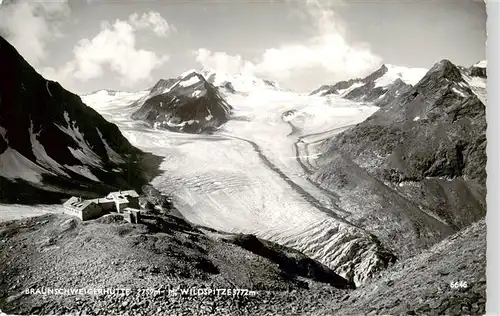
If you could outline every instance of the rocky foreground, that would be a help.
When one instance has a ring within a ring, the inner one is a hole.
[[[0,226],[0,251],[4,254],[0,260],[0,311],[17,314],[64,314],[70,312],[92,314],[133,314],[176,313],[183,312],[200,315],[252,313],[256,308],[273,314],[284,310],[273,302],[296,302],[285,309],[289,312],[308,312],[315,308],[320,296],[329,297],[343,296],[351,284],[323,265],[293,250],[283,251],[283,247],[261,242],[252,236],[223,234],[220,239],[217,232],[204,233],[179,217],[167,215],[145,215],[143,224],[132,225],[124,221],[120,214],[108,215],[96,220],[86,222],[61,214],[52,214],[4,223]],[[77,293],[73,295],[42,295],[48,289],[130,289],[126,291],[108,293]],[[203,289],[220,289],[218,295],[207,295],[207,290],[200,294],[172,293],[176,289],[186,290],[191,288],[197,291]],[[318,288],[310,298],[309,288]],[[26,289],[33,289],[32,294],[26,294]],[[303,302],[306,297],[309,303]]]
[[[362,287],[353,290],[349,283],[324,266],[295,251],[245,235],[231,235],[195,227],[175,216],[146,215],[144,224],[133,225],[123,221],[121,215],[109,215],[93,221],[83,222],[66,215],[51,214],[0,224],[0,231],[0,310],[10,314],[28,314],[153,315],[288,315],[417,314],[480,315],[485,311],[485,222],[481,221],[415,257],[392,266],[381,277]],[[115,292],[65,295],[42,295],[48,289],[111,289]],[[466,286],[453,289],[449,284],[462,281],[467,282]],[[190,288],[200,292],[187,294],[181,292]],[[32,294],[26,294],[31,288]]]

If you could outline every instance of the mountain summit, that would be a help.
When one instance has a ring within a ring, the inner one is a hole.
[[[209,132],[217,129],[229,119],[232,108],[223,98],[216,87],[209,83],[204,76],[192,69],[175,79],[160,80],[151,90],[149,94],[144,99],[139,102],[140,108],[132,114],[132,118],[138,120],[143,120],[151,124],[157,128],[163,128],[175,131],[193,133],[198,133]]]

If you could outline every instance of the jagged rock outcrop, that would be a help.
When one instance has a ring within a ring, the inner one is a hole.
[[[483,60],[470,67],[468,70],[470,76],[484,78],[486,79],[487,77],[487,62],[484,60]]]
[[[176,79],[160,80],[151,90],[150,94],[138,103],[134,104],[142,106],[131,115],[133,119],[146,121],[156,128],[163,128],[179,132],[196,133],[201,133],[210,132],[216,130],[230,118],[232,108],[220,94],[216,87],[206,81],[202,75],[194,71],[191,71]]]
[[[144,159],[151,158],[148,163],[158,164],[160,160],[144,153],[131,145],[121,133],[116,125],[108,122],[93,109],[85,105],[78,96],[64,89],[59,83],[45,79],[34,70],[5,38],[0,37],[0,66],[2,73],[0,86],[0,201],[22,203],[58,202],[72,193],[84,196],[96,196],[120,188],[138,188],[147,181],[148,176],[143,171],[153,166],[147,166]]]
[[[317,281],[330,284],[333,286],[341,288],[353,288],[354,284],[343,278],[324,265],[310,258],[299,252],[268,241],[259,239],[254,235],[239,234],[223,240],[239,246],[255,254],[268,259],[277,264],[288,274],[293,275],[298,275],[306,278],[310,278]]]
[[[346,217],[377,235],[383,243],[401,257],[409,256],[419,249],[430,245],[482,218],[485,214],[486,146],[486,130],[485,107],[459,69],[449,61],[443,60],[432,67],[424,77],[411,89],[379,110],[365,121],[346,131],[337,135],[323,146],[325,151],[320,160],[321,167],[310,177],[326,189],[339,194],[341,207],[352,214]]]

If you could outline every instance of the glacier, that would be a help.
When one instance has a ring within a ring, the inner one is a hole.
[[[143,122],[131,120],[130,116],[138,108],[131,105],[134,98],[139,99],[145,95],[142,91],[134,95],[117,93],[114,97],[93,95],[81,96],[84,102],[95,109],[109,121],[117,124],[124,136],[135,146],[142,150],[164,157],[160,167],[165,173],[153,179],[152,184],[166,194],[171,195],[176,206],[185,218],[196,224],[224,231],[251,234],[297,249],[333,268],[341,275],[349,277],[357,284],[361,284],[385,264],[379,255],[383,251],[371,235],[342,219],[343,211],[335,205],[334,197],[320,189],[307,179],[307,173],[297,156],[305,154],[296,145],[301,137],[301,144],[321,142],[322,137],[331,137],[335,132],[364,120],[376,111],[377,107],[338,98],[326,98],[279,90],[273,87],[260,85],[244,87],[247,94],[224,93],[224,97],[234,108],[233,118],[212,135],[187,134],[148,128]],[[292,110],[298,113],[293,119],[283,120],[283,112]],[[309,160],[322,153],[308,153]]]

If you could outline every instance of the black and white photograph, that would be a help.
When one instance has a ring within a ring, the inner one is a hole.
[[[486,307],[486,229],[487,197],[499,193],[487,186],[490,140],[488,110],[488,94],[487,3],[481,0],[233,0],[0,0],[0,315],[379,315],[494,315]]]

